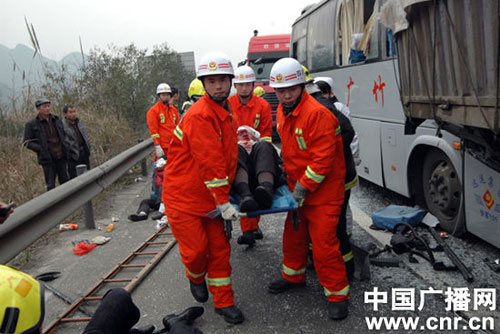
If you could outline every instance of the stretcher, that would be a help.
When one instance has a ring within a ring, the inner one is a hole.
[[[288,188],[287,185],[282,185],[276,189],[271,207],[269,209],[252,211],[244,213],[240,212],[240,217],[254,218],[263,215],[283,212],[292,211],[293,215],[294,226],[298,227],[298,215],[297,213],[298,205]],[[232,221],[225,221],[225,232],[229,240],[231,237],[232,225]],[[220,212],[217,208],[207,213],[207,217],[213,219],[220,216]],[[235,196],[230,196],[230,202],[239,209],[240,198]]]

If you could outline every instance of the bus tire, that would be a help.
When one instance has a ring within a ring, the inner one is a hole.
[[[458,173],[448,157],[442,152],[433,148],[426,154],[423,165],[422,178],[423,193],[426,205],[429,212],[438,218],[441,227],[447,232],[455,236],[462,236],[466,231],[464,218],[463,199],[462,188]]]

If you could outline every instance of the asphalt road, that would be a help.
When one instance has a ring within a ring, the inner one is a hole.
[[[235,243],[240,231],[237,223],[233,232],[231,265],[233,269],[232,280],[237,304],[245,314],[245,323],[238,325],[228,325],[219,315],[215,314],[210,298],[204,305],[206,313],[194,324],[206,333],[355,333],[390,332],[387,328],[369,330],[366,319],[380,320],[399,317],[420,319],[415,330],[399,328],[392,333],[425,333],[432,332],[426,321],[457,317],[493,317],[495,329],[489,332],[498,333],[500,328],[498,311],[482,310],[478,312],[450,312],[445,310],[447,304],[443,295],[434,294],[425,296],[425,305],[419,309],[420,294],[423,290],[467,287],[472,290],[476,288],[492,288],[498,290],[499,274],[492,272],[481,262],[486,253],[492,258],[499,255],[500,251],[476,239],[448,239],[454,248],[460,248],[459,255],[472,270],[477,280],[468,285],[458,272],[435,272],[425,260],[417,264],[409,263],[405,257],[400,267],[394,268],[370,267],[371,279],[363,281],[356,280],[351,283],[350,316],[341,322],[330,321],[327,316],[327,302],[313,268],[307,271],[307,286],[299,290],[279,295],[272,295],[266,292],[268,283],[279,276],[282,258],[281,245],[284,214],[262,216],[261,225],[265,237],[252,249]],[[129,183],[107,199],[108,203],[101,212],[96,212],[97,225],[104,227],[115,217],[119,218],[112,233],[90,230],[67,231],[55,234],[31,253],[31,259],[22,269],[33,275],[49,271],[62,271],[61,277],[48,283],[71,298],[75,298],[83,293],[123,258],[156,231],[154,221],[129,222],[126,217],[136,209],[141,199],[149,196],[150,183],[146,181]],[[160,328],[163,316],[198,304],[191,295],[176,245],[131,295],[141,311],[141,317],[137,326],[152,324]],[[362,183],[360,190],[352,196],[353,209],[355,221],[352,240],[357,246],[367,248],[370,242],[380,247],[391,237],[388,233],[369,230],[370,219],[368,214],[378,205],[397,204],[404,200]],[[96,248],[88,254],[78,257],[72,253],[72,241],[89,239],[97,235],[112,236],[111,242]],[[391,303],[394,289],[413,288],[417,298],[413,310],[395,310]],[[46,296],[46,326],[68,307],[49,291]],[[387,303],[380,303],[378,312],[372,304],[365,302],[365,293],[373,292],[375,288],[388,295]],[[84,324],[70,324],[59,327],[58,333],[81,333]],[[463,328],[467,324],[459,321],[457,330],[439,330],[433,332],[467,333],[482,332]],[[497,292],[496,305],[500,305]],[[379,196],[383,200],[377,205]],[[88,305],[92,311],[96,306]]]

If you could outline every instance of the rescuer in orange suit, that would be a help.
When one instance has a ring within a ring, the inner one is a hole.
[[[165,83],[160,83],[157,87],[156,94],[157,92],[158,99],[157,103],[147,112],[147,121],[151,136],[155,146],[155,161],[163,156],[166,156],[174,130],[180,119],[177,108],[169,103],[172,91],[169,85]]]
[[[231,87],[231,81],[234,76],[232,64],[226,55],[218,52],[212,52],[202,58],[198,67],[197,77],[202,81],[206,94],[190,108],[174,131],[174,135],[168,154],[168,161],[164,177],[163,198],[165,209],[173,234],[178,242],[181,257],[186,269],[185,273],[189,280],[191,293],[198,302],[206,302],[208,298],[208,289],[212,294],[216,313],[224,316],[225,321],[235,324],[243,322],[244,318],[243,313],[235,306],[231,278],[230,253],[230,244],[224,231],[224,220],[237,220],[239,215],[238,210],[229,203],[229,193],[236,171],[238,151],[237,144],[237,126],[227,102]],[[223,218],[209,219],[206,214],[217,208]]]
[[[310,238],[314,249],[313,257],[318,278],[328,299],[328,310],[330,319],[339,320],[345,318],[348,314],[349,284],[347,278],[343,259],[340,253],[336,230],[344,199],[345,179],[345,164],[339,122],[332,113],[318,102],[305,91],[305,73],[300,63],[292,58],[282,58],[273,65],[270,76],[270,86],[274,88],[280,104],[277,110],[277,128],[282,140],[282,157],[288,185],[299,205],[298,211],[300,220],[297,231],[293,225],[290,212],[286,218],[283,239],[283,255],[282,278],[272,281],[268,288],[270,293],[279,293],[305,285],[305,276],[308,252],[308,243]]]
[[[247,126],[259,132],[261,138],[248,151],[240,144],[238,148],[238,167],[232,191],[236,191],[241,198],[240,205],[240,211],[245,212],[261,209],[267,209],[271,206],[275,187],[278,183],[281,172],[279,165],[280,159],[272,144],[272,123],[271,108],[268,102],[261,98],[253,95],[254,86],[256,79],[255,73],[251,67],[246,65],[236,68],[233,83],[238,93],[228,99],[231,108],[237,120],[238,127]],[[254,218],[241,217],[240,223],[242,234],[236,241],[240,244],[254,245],[255,241],[263,238],[262,232],[258,227],[260,217]]]

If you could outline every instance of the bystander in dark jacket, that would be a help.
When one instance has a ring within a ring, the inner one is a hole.
[[[78,118],[76,109],[71,105],[66,105],[63,109],[63,113],[64,117],[63,121],[64,129],[67,135],[68,141],[70,147],[68,159],[68,171],[71,179],[77,177],[76,166],[82,164],[86,165],[88,170],[90,167],[90,143],[86,128],[82,121]]]
[[[24,146],[37,153],[38,162],[43,168],[48,191],[55,187],[56,175],[61,185],[68,180],[67,167],[67,162],[68,144],[63,124],[59,117],[51,114],[51,108],[50,101],[46,99],[39,99],[35,103],[38,113],[36,118],[26,123],[24,135]]]

